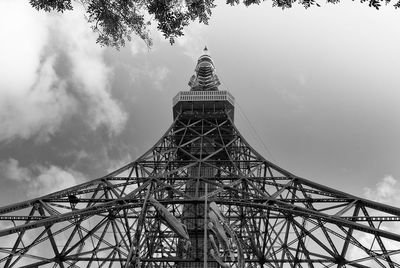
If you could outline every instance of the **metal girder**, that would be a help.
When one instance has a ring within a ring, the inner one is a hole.
[[[228,116],[218,112],[197,118],[184,114],[178,115],[170,128],[154,146],[137,160],[101,178],[38,198],[0,208],[0,267],[124,267],[129,258],[133,264],[139,258],[142,267],[187,267],[191,263],[198,266],[204,253],[204,215],[208,212],[204,202],[215,202],[243,248],[245,267],[346,267],[400,267],[400,235],[395,230],[400,227],[400,209],[354,196],[296,176],[266,160],[247,144]],[[159,214],[158,210],[151,204],[144,206],[147,197],[155,198],[175,219],[186,226],[190,239],[190,247]],[[228,267],[239,267],[237,247],[229,236],[227,244],[235,257],[231,259],[222,247],[223,241],[217,241],[219,253]],[[208,255],[209,267],[219,267],[213,256]]]

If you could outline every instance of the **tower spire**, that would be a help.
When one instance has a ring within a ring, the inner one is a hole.
[[[203,54],[199,58],[195,70],[195,74],[191,78],[188,84],[191,88],[190,91],[213,91],[218,90],[218,86],[221,85],[215,69],[214,63],[210,55],[209,56],[207,45],[203,50]]]

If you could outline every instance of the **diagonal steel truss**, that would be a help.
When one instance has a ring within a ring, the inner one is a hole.
[[[38,198],[0,208],[0,267],[203,267],[205,257],[209,267],[356,267],[360,268],[381,267],[400,267],[400,209],[357,197],[296,176],[266,160],[250,147],[233,124],[228,112],[218,112],[194,114],[189,112],[179,114],[169,129],[150,150],[137,160],[104,177]],[[217,206],[223,218],[220,222],[233,233],[226,232],[225,242],[207,223],[209,207],[212,202]],[[156,200],[184,225],[190,237],[190,246],[150,201]],[[223,263],[219,263],[207,252],[213,247]],[[226,241],[229,245],[229,251],[222,247]]]

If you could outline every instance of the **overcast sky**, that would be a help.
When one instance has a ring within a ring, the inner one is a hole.
[[[378,11],[363,4],[347,1],[335,6],[329,5],[307,10],[299,7],[284,11],[272,7],[270,2],[248,8],[221,4],[215,9],[209,27],[194,23],[186,30],[186,34],[172,46],[153,30],[154,47],[149,51],[141,40],[135,40],[119,51],[98,46],[88,24],[79,10],[62,14],[47,14],[33,10],[25,0],[0,0],[0,182],[0,206],[47,193],[104,175],[124,164],[136,159],[158,140],[172,122],[172,98],[179,91],[188,89],[187,84],[203,47],[207,44],[222,84],[219,89],[230,91],[236,98],[236,124],[250,144],[269,160],[298,175],[356,195],[400,206],[400,104],[400,11],[388,6]]]

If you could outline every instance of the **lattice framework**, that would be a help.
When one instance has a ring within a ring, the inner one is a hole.
[[[128,258],[139,256],[141,267],[179,267],[180,263],[200,263],[191,249],[185,249],[182,238],[160,217],[160,213],[148,201],[150,197],[157,200],[182,222],[187,222],[190,214],[196,218],[204,217],[204,213],[195,214],[186,212],[196,205],[203,209],[205,202],[215,202],[240,242],[246,267],[400,267],[400,234],[392,231],[400,226],[400,209],[353,196],[296,176],[266,160],[250,147],[236,128],[226,111],[209,114],[184,113],[177,116],[171,127],[151,149],[137,160],[104,177],[42,197],[0,208],[0,267],[125,267]],[[231,261],[222,249],[219,253],[230,267],[238,267],[239,251],[237,245],[234,249],[235,259]],[[212,176],[197,175],[189,171],[202,168],[212,169]],[[215,260],[208,256],[210,265],[215,265]],[[204,189],[206,184],[209,190],[206,195]],[[194,239],[203,241],[197,234]],[[204,232],[204,227],[198,226],[199,230]]]

